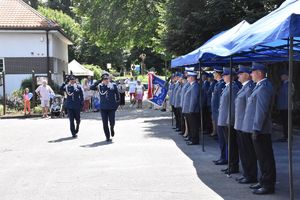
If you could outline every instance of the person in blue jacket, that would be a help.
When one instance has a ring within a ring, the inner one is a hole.
[[[230,81],[231,77],[230,68],[224,68],[223,71],[223,78],[225,83],[225,87],[221,94],[220,101],[218,120],[218,131],[220,135],[223,134],[224,136],[226,146],[225,149],[226,159],[228,163],[229,161],[229,168],[227,169],[221,170],[223,171],[227,174],[228,173],[230,174],[239,172],[239,160],[238,147],[235,130],[233,130],[234,120],[234,101],[236,97],[237,93],[239,89],[234,80],[232,83],[232,93],[231,110],[229,109],[230,107]],[[235,75],[235,71],[233,69],[232,72],[233,76]],[[222,149],[221,153],[223,156],[224,152],[224,149]],[[231,122],[230,124],[230,119],[229,117],[231,111]],[[231,132],[230,137],[230,143],[229,140],[229,131]],[[230,157],[228,159],[228,153],[230,153]]]
[[[252,139],[259,165],[260,173],[259,183],[249,187],[254,190],[253,191],[254,194],[269,194],[274,193],[276,180],[276,171],[274,155],[272,145],[271,135],[272,131],[271,110],[272,99],[274,94],[273,87],[271,83],[266,76],[267,70],[264,64],[258,63],[252,63],[252,71],[251,75],[253,80],[256,84],[251,94],[247,100],[245,115],[244,117],[242,131],[248,133],[252,133]]]
[[[208,78],[209,85],[209,89],[208,89],[206,97],[207,99],[208,112],[208,116],[205,117],[207,117],[209,122],[207,122],[211,124],[211,132],[210,136],[216,138],[217,134],[216,133],[216,129],[214,125],[212,120],[212,116],[211,103],[212,95],[215,85],[217,81],[215,79],[214,81],[213,73],[209,73]]]
[[[200,86],[197,80],[197,73],[195,72],[188,72],[188,81],[190,85],[190,86],[185,94],[186,95],[183,107],[187,107],[187,119],[189,134],[189,141],[187,141],[188,146],[189,145],[195,145],[199,144],[199,138],[200,118],[200,105],[199,98]]]
[[[237,134],[241,164],[242,168],[243,168],[243,172],[241,177],[237,178],[237,181],[241,184],[257,183],[257,160],[253,144],[252,139],[251,133],[247,133],[242,131],[242,129],[244,118],[246,107],[248,97],[252,94],[252,91],[255,85],[251,78],[251,67],[239,65],[238,76],[241,83],[242,87],[237,94],[235,102],[235,120],[234,129],[236,130]]]
[[[97,90],[99,91],[100,101],[100,108],[103,126],[104,134],[105,132],[106,140],[107,142],[111,142],[111,137],[114,137],[115,133],[114,129],[115,125],[115,113],[119,105],[119,103],[120,99],[118,90],[116,84],[109,81],[109,74],[106,73],[101,76],[101,80],[97,82],[90,87],[91,90]],[[109,130],[108,121],[110,124],[110,128]]]
[[[281,84],[279,89],[277,95],[276,107],[279,112],[280,116],[280,120],[283,128],[283,134],[281,138],[276,141],[279,142],[286,142],[288,137],[288,90],[289,80],[288,71],[286,70],[282,70],[280,76],[281,80]]]
[[[225,87],[225,84],[223,79],[222,78],[223,68],[218,66],[216,66],[215,68],[214,66],[214,71],[213,75],[215,80],[217,81],[214,88],[212,93],[211,104],[211,110],[212,114],[213,126],[215,126],[218,137],[218,141],[221,154],[220,155],[219,159],[212,161],[217,165],[223,165],[227,164],[226,151],[226,145],[224,135],[222,132],[219,132],[217,127],[218,125],[218,119],[219,111],[220,99],[222,92]]]
[[[68,116],[70,123],[70,130],[73,138],[76,138],[79,131],[80,119],[80,114],[83,104],[84,100],[82,87],[76,83],[76,79],[75,76],[71,75],[67,77],[65,83],[64,82],[60,88],[60,89],[65,92],[67,96],[65,104],[65,106],[68,111]],[[76,122],[76,128],[75,126],[74,119]]]

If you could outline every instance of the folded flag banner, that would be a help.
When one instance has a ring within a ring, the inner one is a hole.
[[[147,99],[152,103],[159,106],[162,106],[166,97],[168,90],[169,89],[165,87],[165,81],[156,76],[155,75],[155,74],[151,72],[149,73],[148,74],[148,94]]]

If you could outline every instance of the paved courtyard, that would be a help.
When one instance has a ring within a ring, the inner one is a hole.
[[[146,109],[142,111],[128,108],[117,113],[116,135],[111,144],[106,144],[99,113],[90,113],[84,114],[78,139],[70,138],[68,123],[68,119],[12,119],[0,120],[0,186],[1,200],[87,200],[195,200],[242,199],[283,200],[288,198],[287,143],[274,143],[276,156],[278,180],[276,194],[259,197],[252,195],[248,185],[239,185],[234,180],[237,175],[228,178],[220,172],[223,167],[213,165],[211,161],[218,156],[216,141],[205,136],[206,152],[202,152],[201,146],[187,146],[179,135],[171,129],[170,113],[165,113],[155,110]],[[300,161],[299,150],[299,136],[295,137],[296,148],[294,152],[295,187],[299,189],[299,165]],[[300,194],[297,190],[296,198],[300,199]]]

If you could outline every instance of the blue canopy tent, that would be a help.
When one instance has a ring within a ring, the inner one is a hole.
[[[228,43],[226,42],[233,40],[232,36],[237,36],[247,29],[250,25],[247,21],[244,20],[232,28],[226,31],[224,31],[218,34],[213,37],[200,47],[197,49],[187,54],[174,59],[171,62],[171,67],[173,68],[185,66],[196,65],[199,63],[199,59],[200,59],[203,52],[216,52],[221,51],[223,50],[228,51],[227,49],[222,47],[224,43]]]
[[[221,60],[226,61],[231,60],[231,62],[246,61],[251,61],[256,60],[268,62],[285,61],[289,61],[289,83],[292,83],[293,79],[293,61],[299,61],[300,55],[300,1],[296,0],[287,0],[277,9],[259,20],[250,26],[247,31],[228,44],[228,53],[219,54],[213,59],[209,58],[203,54],[201,61],[213,63],[214,59],[216,61]],[[292,92],[292,84],[289,84],[288,93],[288,147],[289,169],[289,177],[290,199],[294,199],[293,173],[292,150]]]
[[[289,82],[292,83],[293,77],[293,61],[300,61],[300,0],[287,0],[277,9],[248,27],[247,29],[237,36],[232,36],[232,40],[224,41],[220,47],[215,47],[213,52],[208,49],[193,52],[197,53],[198,59],[197,63],[204,65],[229,64],[232,68],[232,63],[249,62],[253,61],[270,62],[289,61]],[[292,95],[291,97],[292,84],[289,84],[289,93],[288,119],[289,123],[288,128],[288,146],[289,168],[290,199],[294,199],[293,175],[292,160]],[[178,67],[190,64],[188,59],[178,63],[173,60],[171,67]],[[195,65],[195,59],[191,62]],[[182,59],[189,57],[187,56],[183,56]]]

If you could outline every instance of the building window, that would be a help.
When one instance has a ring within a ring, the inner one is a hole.
[[[0,72],[3,72],[4,70],[4,59],[2,58],[0,58]]]

